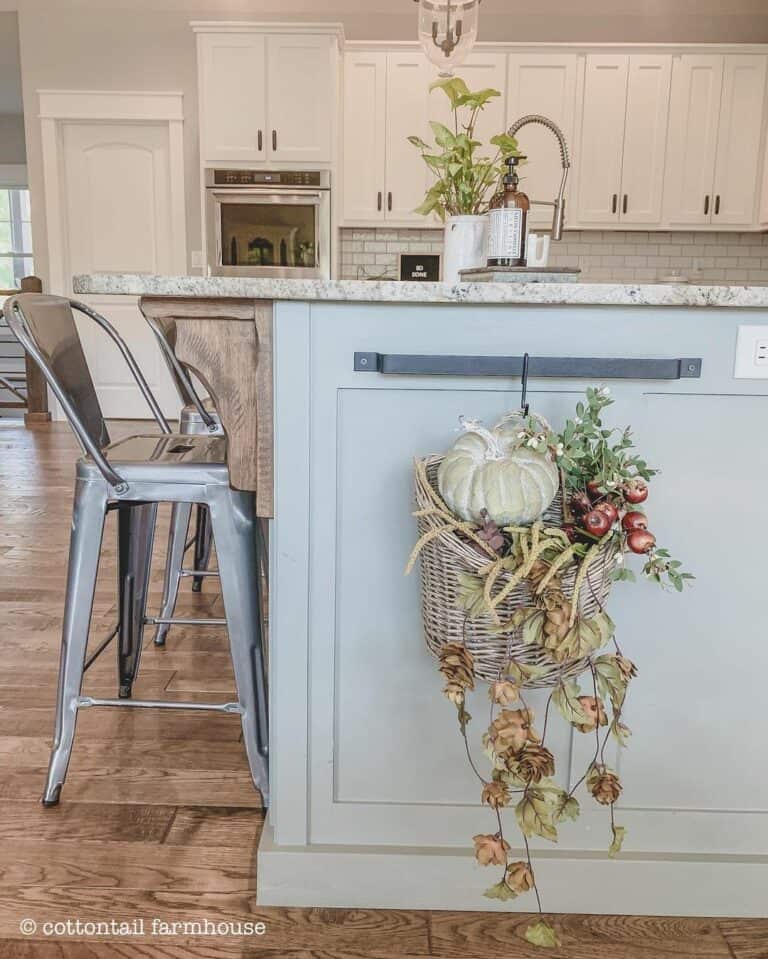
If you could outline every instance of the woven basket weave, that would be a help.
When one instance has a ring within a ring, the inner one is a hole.
[[[458,573],[476,574],[490,559],[470,538],[453,529],[445,528],[445,521],[437,513],[418,517],[418,534],[422,536],[437,528],[443,529],[423,544],[420,554],[423,623],[427,646],[436,657],[445,643],[462,642],[473,656],[475,677],[491,682],[499,679],[508,661],[545,668],[547,672],[525,684],[530,688],[555,686],[564,678],[580,675],[587,667],[589,661],[585,658],[555,664],[540,646],[522,643],[522,628],[503,634],[493,631],[494,622],[489,614],[470,619],[458,604],[459,583]],[[606,602],[612,583],[611,575],[617,563],[618,552],[612,545],[605,545],[590,564],[579,597],[579,610],[585,618],[595,615]],[[444,456],[432,456],[422,461],[425,471],[416,470],[416,501],[419,511],[440,504],[447,511],[437,491],[437,472]],[[501,620],[509,620],[518,608],[532,605],[532,597],[527,580],[522,580],[496,609]],[[579,565],[575,562],[564,566],[559,575],[563,592],[569,600],[573,595]],[[562,497],[559,493],[543,517],[545,525],[562,525]],[[494,591],[499,592],[510,578],[509,572],[501,572]],[[425,487],[424,476],[430,486]]]

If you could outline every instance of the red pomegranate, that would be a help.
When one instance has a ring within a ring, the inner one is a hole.
[[[649,553],[654,547],[656,543],[655,536],[649,531],[642,529],[635,529],[627,534],[627,545],[632,552],[639,554]]]
[[[636,505],[645,501],[648,496],[648,486],[641,480],[630,480],[624,485],[622,490],[625,500],[632,505]]]
[[[618,511],[614,504],[608,500],[604,500],[595,505],[595,509],[605,514],[608,518],[612,526],[618,520]]]
[[[582,518],[582,527],[589,533],[597,537],[602,537],[610,530],[612,523],[609,518],[604,512],[597,509],[593,509]]]
[[[647,518],[644,513],[637,511],[631,511],[626,513],[622,520],[622,527],[628,532],[636,529],[643,530],[647,530]]]

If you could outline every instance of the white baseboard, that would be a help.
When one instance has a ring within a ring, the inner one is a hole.
[[[264,906],[417,909],[528,912],[535,911],[535,902],[529,895],[504,903],[482,897],[483,890],[498,880],[499,868],[479,868],[470,852],[432,848],[321,846],[283,847],[275,845],[271,825],[267,819],[258,850],[257,902]],[[547,912],[572,913],[764,918],[768,913],[765,891],[768,887],[768,859],[764,857],[740,857],[627,855],[615,860],[593,854],[555,851],[537,855],[535,865]]]

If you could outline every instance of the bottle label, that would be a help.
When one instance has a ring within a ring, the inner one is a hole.
[[[523,210],[519,208],[497,208],[491,210],[489,216],[489,238],[488,259],[514,259],[520,257],[522,248]]]

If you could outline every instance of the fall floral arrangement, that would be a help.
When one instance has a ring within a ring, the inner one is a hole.
[[[473,836],[477,863],[501,869],[485,896],[506,901],[532,891],[541,915],[542,908],[528,842],[533,835],[555,842],[561,822],[579,817],[578,789],[583,786],[594,801],[609,809],[611,836],[609,856],[619,855],[626,830],[615,821],[615,805],[623,790],[619,777],[605,761],[610,737],[625,747],[631,731],[621,720],[628,687],[638,671],[622,652],[604,604],[613,581],[636,579],[623,558],[632,554],[643,557],[642,576],[681,592],[691,575],[656,542],[642,508],[655,472],[634,449],[631,431],[604,427],[601,414],[612,402],[608,388],[590,388],[561,432],[555,432],[543,418],[522,411],[506,415],[491,431],[472,421],[464,421],[461,435],[447,455],[417,462],[417,514],[421,535],[409,562],[409,571],[421,555],[425,630],[428,644],[438,657],[446,697],[454,704],[469,763],[480,784],[480,799],[493,815],[494,829]],[[553,710],[581,734],[594,737],[594,754],[582,776],[569,791],[557,784],[555,757],[546,744]],[[485,774],[471,753],[465,697],[479,678],[489,682],[490,716],[481,744],[490,768]],[[505,836],[503,810],[513,809],[526,854],[517,860]],[[534,945],[553,947],[559,944],[554,929],[541,918],[527,929],[526,938]],[[526,699],[526,691],[537,686],[550,689],[540,728]],[[446,596],[452,596],[451,609],[445,608]],[[437,583],[452,576],[453,584]]]

